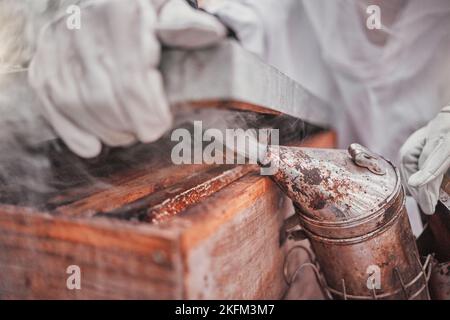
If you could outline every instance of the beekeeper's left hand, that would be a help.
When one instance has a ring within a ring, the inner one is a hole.
[[[447,106],[425,127],[417,131],[408,139],[400,150],[401,158],[400,168],[402,179],[406,188],[419,204],[423,212],[427,214],[433,214],[439,197],[439,192],[443,177],[450,166],[450,106]]]
[[[172,118],[164,88],[161,74],[158,68],[161,52],[161,42],[165,45],[191,49],[218,43],[226,34],[226,28],[208,14],[193,10],[184,0],[137,0],[133,1],[113,0],[89,1],[81,10],[81,29],[70,29],[67,25],[65,16],[49,24],[42,32],[38,44],[37,51],[30,66],[29,81],[42,103],[42,114],[58,135],[74,153],[84,158],[96,157],[100,152],[103,144],[110,146],[127,146],[138,141],[146,143],[158,140],[171,126]]]
[[[211,45],[216,44],[226,37],[227,33],[227,29],[216,17],[205,12],[194,9],[187,4],[185,0],[169,0],[161,9],[158,16],[158,22],[156,28],[158,37],[164,45],[186,49],[194,49]]]

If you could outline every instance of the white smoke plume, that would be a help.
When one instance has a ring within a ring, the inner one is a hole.
[[[11,202],[11,198],[21,197],[17,202],[24,203],[33,203],[37,195],[58,191],[58,186],[52,185],[53,168],[54,164],[48,154],[54,150],[48,150],[49,146],[62,153],[57,156],[63,160],[70,158],[71,166],[79,169],[78,178],[82,176],[94,182],[98,182],[84,170],[82,162],[74,156],[65,155],[66,150],[61,152],[56,143],[42,145],[41,143],[55,136],[48,125],[44,123],[39,113],[41,104],[28,84],[27,68],[33,56],[39,32],[43,26],[62,13],[72,4],[80,4],[83,0],[0,0],[0,202]],[[181,114],[177,116],[178,124],[200,120],[204,121],[204,128],[215,128],[222,130],[233,128],[258,128],[261,124],[261,116],[250,113],[240,113],[225,111],[194,113],[190,109],[188,114]],[[303,136],[305,130],[300,123],[290,123],[291,129],[283,123],[283,129],[289,131],[298,136]],[[127,151],[128,157],[122,161],[131,164],[133,160],[132,156]],[[271,127],[273,123],[268,123],[266,127]]]
[[[31,190],[35,192],[47,192],[50,188],[47,183],[48,179],[50,164],[49,160],[45,154],[36,150],[35,146],[47,137],[52,137],[52,132],[43,124],[39,115],[39,102],[28,84],[27,75],[27,68],[33,56],[39,31],[42,27],[70,5],[79,2],[74,0],[0,0],[0,194],[0,200],[8,195],[6,189],[22,196],[26,202],[28,195],[26,190]]]

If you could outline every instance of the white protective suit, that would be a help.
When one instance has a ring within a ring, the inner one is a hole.
[[[243,45],[329,103],[336,120],[332,125],[338,132],[339,147],[346,148],[351,142],[358,142],[398,163],[398,151],[408,136],[431,120],[450,99],[450,0],[380,0],[374,1],[356,0],[225,0],[210,5],[207,10],[216,15],[236,32]],[[378,4],[381,9],[382,30],[370,30],[365,26],[369,15],[366,11],[369,4]]]

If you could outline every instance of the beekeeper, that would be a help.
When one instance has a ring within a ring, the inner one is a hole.
[[[329,103],[336,120],[332,125],[337,130],[339,147],[346,148],[351,142],[358,142],[399,164],[404,184],[426,214],[433,214],[436,205],[443,176],[450,166],[450,107],[441,108],[450,103],[450,2],[446,0],[423,1],[419,0],[315,0],[230,0],[226,1],[212,1],[208,9],[235,31],[243,46],[280,70]],[[413,204],[409,202],[408,207],[412,210]],[[411,134],[399,153],[400,148]]]
[[[353,142],[358,142],[399,163],[399,149],[408,137],[438,114],[428,127],[413,135],[402,150],[402,174],[409,181],[411,191],[426,212],[431,213],[437,198],[437,185],[449,163],[449,129],[447,109],[439,113],[442,107],[450,102],[449,88],[450,80],[450,2],[446,0],[333,0],[210,0],[206,9],[217,17],[191,9],[183,0],[140,0],[128,2],[116,0],[90,2],[83,10],[83,27],[76,31],[66,28],[64,19],[57,20],[45,28],[41,35],[37,52],[30,69],[30,82],[43,102],[44,114],[55,130],[73,151],[84,157],[92,157],[100,153],[101,145],[122,146],[138,141],[150,142],[162,135],[171,126],[171,116],[158,67],[161,45],[194,48],[213,45],[225,38],[227,27],[233,31],[243,46],[280,70],[329,103],[335,122],[330,125],[338,132],[339,147],[346,147]],[[378,14],[380,21],[369,23],[368,19],[377,19]]]

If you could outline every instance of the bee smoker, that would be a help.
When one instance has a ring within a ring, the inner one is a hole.
[[[401,185],[398,171],[390,162],[357,144],[352,144],[347,151],[341,150],[302,148],[275,146],[269,147],[264,163],[279,168],[272,178],[293,202],[296,212],[295,216],[302,231],[310,241],[316,260],[314,268],[325,292],[330,298],[343,299],[429,299],[428,281],[431,273],[431,255],[422,264],[410,225],[405,207],[405,195]]]

